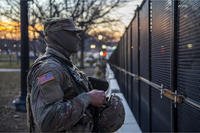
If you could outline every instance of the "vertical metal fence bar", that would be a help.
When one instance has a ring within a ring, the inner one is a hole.
[[[120,67],[123,68],[123,50],[122,52],[123,48],[123,38],[122,36],[122,41],[120,45]],[[123,74],[120,70],[120,76],[122,80],[120,80],[120,87],[123,93],[123,90],[124,92],[122,84],[123,78]]]
[[[133,45],[132,52],[132,64],[133,62],[132,68],[132,72],[138,75],[138,56],[137,58],[138,54],[138,8],[135,12],[135,16],[131,26],[132,26],[132,37],[131,35],[132,41],[132,47]],[[132,110],[134,113],[137,121],[139,124],[139,95],[138,90],[139,92],[138,86],[138,82],[137,80],[133,80],[132,85],[133,89],[132,87],[132,100],[134,105],[133,106]]]
[[[172,16],[173,16],[172,23],[172,34],[173,36],[171,46],[172,44],[171,49],[171,69],[172,67],[171,72],[171,83],[172,91],[177,91],[177,54],[178,50],[177,52],[178,36],[178,25],[179,27],[178,18],[179,15],[178,10],[178,1],[176,0],[172,0],[173,7]],[[171,125],[172,123],[171,128],[172,128],[171,131],[173,132],[177,132],[177,110],[173,102],[171,102]]]
[[[160,1],[156,0],[152,0],[152,34],[151,65],[151,81],[157,84],[162,84],[166,88],[171,88],[170,77],[171,79],[171,49],[170,49],[172,41],[172,33],[171,35],[172,27],[172,1],[170,0],[164,0]],[[152,112],[152,132],[170,132],[171,130],[171,101],[165,98],[166,97],[161,97],[160,93],[152,89],[151,94],[151,99],[152,103],[151,105],[152,109],[151,114]],[[158,121],[159,121],[160,126],[157,125]]]
[[[140,16],[139,7],[137,13],[138,11],[138,22],[137,20],[138,26],[138,50],[137,48],[138,52],[138,64],[137,62],[138,66],[138,70],[136,71],[138,71],[138,75],[140,75]],[[140,118],[141,110],[140,106],[141,108],[141,100],[140,85],[140,79],[138,82],[138,96],[139,96],[138,100],[139,106],[139,111],[138,109],[139,113],[138,112],[139,118],[138,116],[139,119],[139,124],[141,127],[141,119]]]
[[[129,53],[130,47],[130,27],[129,25],[127,32],[127,71],[130,72],[129,70],[130,64],[130,51]],[[127,74],[127,90],[128,98],[129,106],[131,106],[131,102],[130,97],[131,99],[130,90],[130,77],[131,79],[130,75]]]
[[[123,48],[122,49],[123,53],[122,57],[123,61],[123,65],[122,63],[123,66],[123,69],[125,69],[125,62],[126,64],[125,57],[125,41],[126,43],[125,37],[125,33],[123,37],[123,42],[122,46]],[[127,97],[126,98],[125,85],[125,73],[121,73],[123,74],[123,78],[122,82],[123,86],[123,93],[125,96],[126,99]]]
[[[131,66],[130,60],[130,56],[131,58],[130,53],[130,39],[131,41],[130,34],[130,28],[131,28],[129,24],[127,34],[127,43],[128,41],[127,48],[127,71],[130,72],[130,64]],[[127,98],[129,106],[132,107],[131,100],[131,94],[130,90],[131,92],[130,83],[131,85],[130,80],[131,79],[130,75],[127,75],[127,79],[128,77],[127,81],[127,85],[128,99]]]
[[[152,5],[151,0],[148,0],[148,6],[149,10],[148,8],[149,12],[148,15],[149,23],[149,27],[148,25],[149,31],[148,29],[149,35],[149,81],[151,81],[151,51],[152,41],[151,39],[152,35],[151,37],[152,27]],[[151,101],[152,103],[151,98],[151,86],[149,89],[149,132],[152,132],[152,121],[151,123],[152,119],[152,115],[151,114],[152,110],[152,106],[151,103],[152,105]]]
[[[126,28],[125,34],[124,38],[125,36],[125,39],[124,48],[125,46],[124,50],[125,54],[124,55],[125,64],[123,65],[125,65],[124,69],[127,70],[127,63],[128,65],[127,60],[127,50],[128,52],[127,45],[128,43],[127,36],[128,31],[127,33],[128,29],[129,28]],[[129,102],[128,99],[128,93],[127,89],[128,91],[127,86],[127,78],[128,76],[125,72],[125,76],[124,74],[125,77],[124,82],[125,86],[124,87],[125,92],[125,96],[128,102]]]
[[[122,57],[121,59],[122,55],[121,49],[122,43],[122,37],[118,46],[119,48],[119,67],[122,67],[121,63],[122,61]],[[119,81],[119,85],[122,92],[121,84],[121,80],[117,80]],[[119,76],[122,77],[121,72],[122,71],[117,71],[119,72]]]
[[[133,72],[133,67],[132,69],[133,65],[132,66],[133,63],[133,59],[132,61],[133,56],[132,58],[133,54],[132,49],[133,49],[133,45],[132,42],[133,44],[132,39],[132,23],[131,21],[130,28],[130,51],[129,49],[130,53],[130,69],[129,69],[132,74]],[[131,106],[132,112],[133,110],[133,106],[134,108],[133,101],[133,94],[132,96],[133,90],[133,83],[132,85],[133,81],[133,77],[131,77],[130,80],[130,90],[131,100],[130,98],[131,102],[130,100]]]
[[[140,31],[139,42],[140,44],[139,51],[140,65],[139,63],[140,68],[140,72],[139,70],[140,76],[141,76],[149,80],[149,26],[149,19],[148,15],[149,11],[149,7],[148,2],[150,1],[144,0],[142,4],[140,5],[139,16],[139,21],[140,27],[139,25]],[[140,116],[141,128],[144,132],[148,132],[150,127],[149,126],[149,105],[149,94],[150,86],[147,84],[143,82],[140,82]]]
[[[123,65],[123,69],[127,68],[126,67],[126,55],[125,57],[126,53],[126,30],[125,33],[123,37],[124,38],[123,41],[124,39],[123,44],[123,50],[122,48],[123,52],[123,61],[124,61]],[[126,73],[123,73],[123,88],[124,92],[123,92],[125,96],[126,100],[127,99],[126,90]]]

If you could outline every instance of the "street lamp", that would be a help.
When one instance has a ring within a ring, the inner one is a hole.
[[[91,49],[95,49],[96,47],[96,45],[95,44],[91,44],[90,47]]]
[[[102,35],[98,35],[98,40],[102,40],[103,38],[103,36]]]
[[[107,46],[103,44],[102,47],[102,49],[106,49],[107,47]]]

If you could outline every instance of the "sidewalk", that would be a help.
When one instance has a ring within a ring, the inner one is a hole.
[[[122,100],[125,110],[125,121],[123,125],[116,133],[141,133],[141,130],[135,119],[135,118],[132,113],[123,95],[120,91],[120,89],[116,79],[115,78],[114,74],[109,65],[108,63],[107,65],[106,72],[106,76],[107,80],[109,83],[109,92],[107,93],[111,94],[109,93],[114,93],[119,96]]]

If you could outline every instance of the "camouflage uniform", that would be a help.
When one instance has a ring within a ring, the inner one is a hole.
[[[71,62],[69,58],[67,58],[56,50],[48,48],[44,56],[36,60],[29,74],[28,79],[29,88],[31,92],[30,99],[31,104],[31,108],[36,128],[38,128],[42,131],[75,131],[88,132],[92,131],[93,127],[93,120],[92,109],[89,109],[90,98],[87,93],[90,89],[87,79],[82,72],[77,69]],[[78,79],[82,85],[81,87],[77,85],[69,73],[67,68],[62,68],[64,64],[51,55],[57,56],[57,57],[62,59],[69,63],[70,67],[74,70],[74,74],[76,74]]]
[[[103,82],[99,82],[99,86],[96,81],[97,80],[92,80],[97,83],[90,83],[88,78],[77,68],[73,65],[69,57],[72,53],[77,52],[80,40],[76,33],[80,32],[75,26],[71,19],[51,19],[46,22],[44,26],[45,40],[47,43],[47,48],[45,54],[41,57],[36,60],[33,65],[29,72],[27,80],[28,86],[27,105],[29,129],[36,132],[40,131],[44,132],[51,131],[80,132],[91,132],[95,131],[99,132],[104,131],[114,131],[120,127],[123,123],[124,119],[124,111],[121,102],[118,100],[112,100],[111,104],[105,108],[102,109],[94,107],[91,105],[91,98],[87,92],[92,91],[92,86],[96,89],[103,87]],[[117,116],[122,115],[119,120],[117,119],[105,119],[105,117],[112,118],[113,114],[110,110],[115,112],[114,118],[117,118]],[[115,120],[120,122],[113,122],[109,120]],[[102,129],[96,129],[100,126]],[[106,122],[111,123],[106,125]],[[98,85],[96,88],[94,84]],[[102,130],[105,127],[106,130]],[[121,110],[121,113],[118,112]]]

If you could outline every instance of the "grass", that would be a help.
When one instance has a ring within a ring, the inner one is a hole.
[[[0,68],[20,68],[20,63],[12,62],[0,62]]]
[[[0,68],[20,68],[21,65],[19,61],[18,64],[15,60],[14,62],[0,62]],[[33,62],[31,59],[30,63],[30,67],[33,63]]]
[[[12,93],[19,89],[20,87],[20,73],[18,72],[0,72],[0,92],[4,94],[7,93],[5,94],[10,94],[12,91]],[[6,96],[4,95],[0,94],[2,95],[0,96]]]
[[[17,112],[12,108],[10,106],[15,97],[19,96],[20,92],[20,73],[18,72],[0,72],[0,118],[1,116],[0,123],[0,132],[27,132],[26,115],[26,113],[21,113]]]
[[[20,68],[20,63],[21,62],[17,61],[16,55],[11,54],[11,55],[4,54],[0,54],[0,68]]]
[[[15,58],[17,56],[15,55],[10,55],[4,54],[0,54],[0,58],[8,58],[9,60],[10,57]]]

